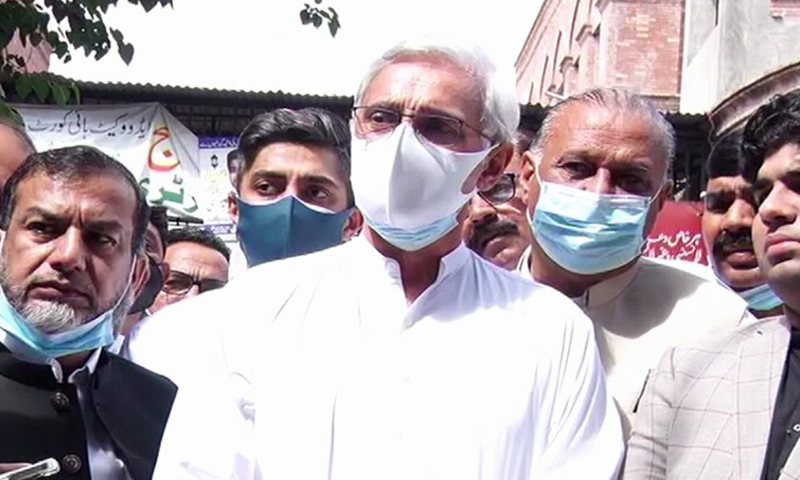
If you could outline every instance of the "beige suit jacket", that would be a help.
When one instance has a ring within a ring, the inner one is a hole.
[[[623,476],[624,480],[647,479],[713,480],[718,479],[759,480],[765,456],[774,405],[789,345],[790,327],[785,317],[775,317],[737,330],[712,335],[690,346],[669,349],[653,374],[644,392],[629,444]],[[800,444],[792,452],[780,476],[781,480],[800,479]]]

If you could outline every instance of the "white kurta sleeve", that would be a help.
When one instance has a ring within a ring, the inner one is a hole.
[[[548,378],[541,378],[537,380],[548,393],[540,399],[540,411],[533,414],[544,417],[536,425],[545,432],[543,437],[544,449],[536,449],[541,454],[533,456],[531,479],[566,480],[585,478],[601,480],[617,478],[624,453],[624,445],[620,417],[606,386],[605,377],[590,321],[581,313],[576,313],[577,318],[565,328],[562,345],[552,346],[561,350],[547,374]]]

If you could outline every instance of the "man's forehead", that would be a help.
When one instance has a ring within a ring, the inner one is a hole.
[[[790,143],[785,145],[769,156],[765,159],[758,172],[757,181],[763,181],[778,180],[786,171],[797,171],[800,167],[800,145]]]
[[[83,213],[106,220],[120,218],[124,220],[123,224],[131,224],[136,201],[134,193],[115,177],[110,175],[101,175],[85,177],[77,179],[55,177],[40,171],[23,180],[16,186],[16,210],[35,207],[57,214],[61,212],[80,208]]]
[[[610,152],[617,153],[622,157],[631,156],[647,163],[667,163],[662,161],[666,154],[657,137],[657,130],[644,113],[626,111],[609,107],[581,102],[567,105],[554,120],[546,148],[556,148],[560,150],[581,149],[600,155],[606,155]]]
[[[377,73],[366,87],[362,102],[368,105],[379,103],[401,105],[410,103],[418,110],[429,110],[458,116],[454,109],[471,110],[464,113],[470,114],[472,110],[479,109],[479,89],[476,81],[459,66],[448,60],[436,57],[402,57],[385,66]]]
[[[330,147],[285,143],[281,142],[269,145],[260,151],[248,174],[252,176],[277,176],[302,179],[321,177],[342,182],[338,154]]]
[[[709,179],[706,189],[707,192],[736,192],[746,190],[752,187],[752,184],[745,179],[741,174],[736,176],[721,176]]]

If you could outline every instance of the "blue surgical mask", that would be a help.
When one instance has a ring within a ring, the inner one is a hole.
[[[709,263],[711,266],[718,284],[734,292],[747,302],[749,310],[764,312],[772,310],[780,306],[784,303],[771,288],[767,283],[742,291],[736,291],[731,288],[718,273],[715,267],[712,258],[709,258]]]
[[[343,229],[351,213],[351,209],[336,213],[317,207],[310,206],[292,196],[290,196],[275,202],[257,205],[248,203],[237,198],[239,213],[237,232],[240,244],[250,267],[267,262],[311,253],[329,248],[342,243]]]
[[[739,292],[736,293],[747,302],[750,309],[756,311],[770,311],[780,306],[784,303],[766,283],[763,285]]]
[[[458,212],[454,213],[423,227],[411,229],[406,229],[372,223],[369,223],[370,227],[389,243],[405,251],[416,251],[428,246],[435,242],[457,226],[457,218]]]
[[[24,318],[9,302],[2,288],[0,288],[0,328],[15,339],[28,347],[44,358],[58,358],[81,352],[90,351],[110,345],[116,340],[114,318],[117,310],[127,295],[130,285],[130,279],[121,297],[112,308],[102,313],[92,320],[68,331],[49,334],[29,325]]]
[[[539,180],[541,186],[539,198],[532,220],[528,214],[533,234],[538,244],[551,260],[566,270],[579,274],[588,275],[610,271],[625,265],[641,255],[645,242],[643,235],[652,199],[640,196],[599,194]]]

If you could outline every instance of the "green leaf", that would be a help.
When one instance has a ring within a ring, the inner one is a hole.
[[[334,17],[328,24],[330,33],[332,37],[335,37],[339,30],[340,30],[341,26],[339,22],[338,17]]]
[[[301,10],[300,13],[301,24],[306,25],[311,22],[311,16],[308,10]]]
[[[51,88],[49,83],[44,79],[40,76],[32,77],[32,82],[33,90],[40,102],[44,103],[47,99],[49,95]]]
[[[15,80],[15,87],[17,95],[23,100],[30,94],[33,88],[32,81],[30,75],[23,74],[18,76]]]
[[[331,17],[329,13],[324,11],[319,11],[318,14],[326,20],[330,22],[331,21]]]
[[[70,91],[68,87],[62,84],[52,84],[52,92],[55,100],[58,105],[61,106],[67,105],[70,95]]]
[[[322,24],[323,20],[321,16],[318,15],[320,14],[315,14],[313,17],[312,22],[314,26],[314,27],[319,28]]]

